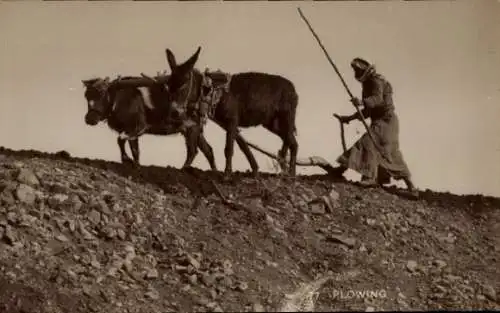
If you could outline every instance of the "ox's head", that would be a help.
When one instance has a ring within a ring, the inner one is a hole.
[[[85,80],[81,80],[85,87],[85,91],[84,95],[87,101],[88,105],[88,110],[85,116],[85,120],[86,124],[93,126],[97,125],[101,121],[105,120],[108,116],[112,105],[110,100],[110,96],[108,90],[110,84],[109,77],[104,78],[106,79],[98,78],[91,79]]]
[[[187,60],[181,64],[177,64],[175,56],[170,49],[166,49],[166,56],[171,72],[171,74],[166,85],[168,90],[171,106],[173,113],[181,117],[186,113],[187,103],[194,100],[197,97],[199,90],[196,90],[194,66],[198,59],[201,49],[199,46],[195,53]]]

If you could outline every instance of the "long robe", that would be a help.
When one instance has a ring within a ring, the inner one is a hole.
[[[399,147],[399,121],[394,109],[392,94],[393,92],[391,84],[381,75],[376,73],[368,77],[362,84],[362,101],[364,108],[361,112],[365,118],[370,118],[371,122],[369,127],[374,138],[382,154],[377,149],[368,133],[366,133],[348,150],[337,159],[338,163],[363,175],[363,179],[369,179],[378,180],[379,183],[385,184],[390,182],[390,178],[399,179],[410,178],[410,172]],[[360,118],[359,114],[356,114],[356,118]]]

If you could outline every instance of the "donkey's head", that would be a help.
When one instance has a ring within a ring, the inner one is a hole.
[[[109,77],[103,78],[96,78],[85,80],[81,80],[84,85],[85,89],[84,95],[87,101],[88,105],[88,110],[85,116],[85,120],[86,124],[93,126],[97,125],[101,121],[105,120],[108,116],[112,106],[108,89],[110,85]]]
[[[194,71],[194,66],[198,59],[201,48],[200,46],[190,58],[180,65],[177,64],[175,56],[170,49],[166,49],[166,56],[171,72],[171,74],[166,85],[168,90],[172,111],[180,117],[184,115],[187,108],[188,103],[196,100],[200,92],[197,88],[196,82],[198,78],[195,76],[197,72]]]

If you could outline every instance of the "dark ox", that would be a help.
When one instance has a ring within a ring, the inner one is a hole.
[[[238,127],[247,128],[251,127],[262,126],[282,139],[283,144],[278,154],[282,167],[286,167],[285,160],[287,152],[290,151],[290,158],[288,172],[291,176],[295,176],[298,145],[296,138],[296,128],[295,121],[298,102],[298,95],[292,82],[281,76],[256,72],[244,72],[231,75],[227,86],[228,90],[220,100],[211,108],[212,114],[207,116],[226,131],[226,141],[224,153],[226,158],[225,173],[226,177],[232,173],[232,160],[235,140],[250,164],[254,175],[258,175],[258,165],[246,142],[239,134]],[[175,56],[170,49],[166,49],[166,56],[171,72],[167,85],[171,98],[171,105],[174,110],[182,115],[191,104],[195,104],[200,95],[201,88],[191,88],[196,85],[200,87],[205,75],[193,67],[198,59],[201,47],[198,47],[197,51],[187,60],[178,66]]]
[[[117,140],[121,155],[121,162],[139,164],[139,137],[144,134],[161,135],[171,135],[180,133],[184,136],[187,150],[187,156],[183,167],[190,167],[199,148],[207,159],[212,170],[216,170],[213,150],[204,137],[202,127],[198,125],[186,127],[181,120],[171,119],[171,108],[168,100],[169,96],[164,84],[156,83],[140,86],[119,86],[116,80],[110,82],[108,76],[104,79],[98,78],[82,80],[85,88],[85,97],[88,103],[88,110],[85,116],[85,123],[93,127],[100,122],[106,120],[109,128],[119,133]],[[128,141],[134,161],[127,155],[125,148],[126,141]],[[119,77],[120,82],[129,81],[133,79],[141,79],[141,77]]]

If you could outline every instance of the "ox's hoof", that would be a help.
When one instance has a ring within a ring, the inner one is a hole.
[[[417,190],[413,190],[411,191],[407,191],[406,197],[408,198],[406,199],[413,200],[419,200],[420,196],[419,192]]]
[[[128,158],[123,158],[121,161],[123,165],[130,166],[134,165],[135,163],[132,159]]]
[[[181,168],[181,172],[182,171],[186,173],[191,174],[195,173],[195,168],[193,166],[189,165],[188,166],[184,166]]]

